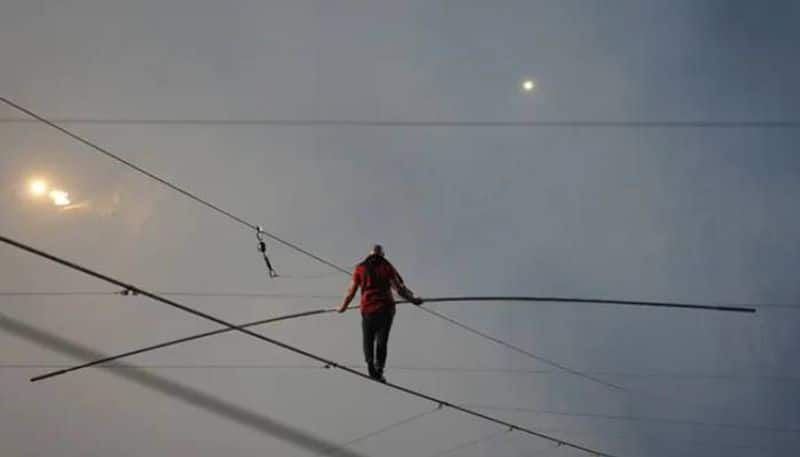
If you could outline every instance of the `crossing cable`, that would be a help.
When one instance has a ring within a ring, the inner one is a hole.
[[[476,446],[481,443],[495,439],[502,435],[504,435],[514,430],[509,429],[492,433],[482,437],[457,444],[457,445],[439,452],[429,457],[441,457],[446,455],[450,455],[458,451]]]
[[[348,447],[353,446],[375,436],[409,423],[416,421],[443,409],[441,405],[436,407],[395,422],[381,428],[359,436],[344,443],[339,444],[329,450],[323,451],[322,455],[336,456],[338,454]]]
[[[234,331],[231,327],[215,330],[181,338],[175,339],[91,361],[63,369],[50,372],[37,376],[31,380],[36,381],[110,362],[134,355],[211,336]],[[472,332],[507,348],[568,373],[614,388],[625,390],[623,388],[590,375],[585,372],[580,372],[516,346],[464,325],[446,316],[426,308],[422,309],[468,331]],[[325,308],[259,320],[238,325],[242,328],[247,328],[275,322],[335,312],[337,308]],[[539,297],[504,297],[500,296],[486,297],[437,297],[425,299],[427,303],[459,301],[540,301]],[[111,294],[138,295],[136,291],[126,289]],[[553,298],[546,298],[542,300],[553,300]],[[398,303],[408,303],[403,300]]]
[[[624,391],[628,390],[623,387],[581,372],[577,371],[549,359],[534,354],[519,347],[493,337],[485,333],[464,325],[457,321],[435,311],[425,308],[420,308],[424,311],[445,320],[450,323],[456,326],[464,329],[470,332],[483,337],[511,350],[536,360],[540,362],[572,374],[615,389]]]
[[[132,285],[56,256],[4,236],[0,235],[0,241],[25,251],[125,289],[135,291],[139,294],[188,313],[205,319],[282,348],[289,351],[320,362],[366,380],[377,382],[366,374],[294,346],[241,327],[222,319]],[[386,381],[384,385],[400,392],[436,403],[471,416],[504,426],[510,430],[517,430],[523,433],[557,443],[561,443],[574,449],[598,456],[613,457],[617,456],[586,447],[579,444],[567,441],[517,425],[411,389]]]

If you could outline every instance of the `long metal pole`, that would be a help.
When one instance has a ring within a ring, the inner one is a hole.
[[[719,305],[707,305],[669,302],[596,299],[553,297],[513,296],[474,296],[470,297],[441,297],[425,299],[425,302],[458,302],[481,301],[498,301],[531,302],[574,303],[602,304],[670,308],[702,310],[745,313],[755,313],[756,309],[751,307]]]
[[[436,297],[424,299],[426,303],[447,302],[480,302],[493,301],[516,302],[558,302],[599,303],[652,306],[674,307],[692,309],[741,312],[748,313],[755,312],[755,309],[748,308],[698,305],[691,305],[657,302],[619,301],[549,297],[511,296],[471,296],[467,297]],[[37,381],[107,363],[131,356],[182,343],[236,330],[231,328],[223,328],[216,330],[171,340],[80,364],[67,368],[46,373],[33,377],[31,381]],[[570,373],[619,389],[620,387],[554,362],[481,332],[481,336],[515,351]],[[248,328],[265,324],[326,313],[332,313],[336,309],[328,308],[290,314],[246,323],[237,327]],[[427,309],[425,311],[434,313],[439,317],[461,327],[460,323]],[[471,328],[465,329],[469,331],[475,331]],[[408,303],[402,300],[397,303]]]

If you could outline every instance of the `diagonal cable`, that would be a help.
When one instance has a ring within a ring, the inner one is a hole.
[[[346,442],[340,444],[328,451],[323,452],[322,455],[335,456],[339,454],[342,450],[367,440],[373,437],[386,432],[390,430],[415,421],[432,414],[440,410],[441,406],[422,412],[398,421],[368,433],[359,436]]]
[[[459,451],[476,446],[481,443],[495,439],[500,436],[508,433],[512,430],[506,430],[502,431],[495,432],[479,438],[460,443],[455,446],[436,453],[429,457],[442,457],[448,455],[454,454],[455,452]]]
[[[252,230],[260,231],[273,240],[314,259],[336,270],[349,275],[348,271],[323,258],[316,255],[296,244],[264,230],[258,226],[214,204],[143,168],[97,144],[81,136],[6,98],[0,96],[0,101],[32,117],[106,156],[133,169],[146,176],[195,201],[219,213]]]
[[[559,369],[579,377],[595,382],[614,389],[625,391],[624,387],[611,383],[595,377],[570,368],[544,357],[539,356],[528,351],[463,324],[441,313],[425,308],[420,307],[421,310],[438,317],[458,327],[480,336],[486,339],[494,342],[506,348],[548,365]]]

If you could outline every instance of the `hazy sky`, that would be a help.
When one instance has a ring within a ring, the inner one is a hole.
[[[400,308],[392,334],[387,375],[391,381],[623,457],[791,456],[800,452],[800,286],[799,128],[682,128],[493,126],[277,126],[243,120],[333,120],[401,122],[596,121],[733,122],[800,121],[799,3],[787,1],[416,1],[4,0],[0,6],[0,94],[47,116],[74,122],[64,124],[128,159],[267,229],[349,269],[380,241],[411,287],[421,295],[546,295],[767,305],[753,315],[564,304],[465,303],[429,306],[518,346],[627,388],[623,393],[554,370],[413,309]],[[0,302],[0,449],[8,456],[307,456],[437,406],[332,370],[243,335],[227,334],[131,358],[142,369],[88,370],[34,384],[28,378],[59,365],[217,328],[212,324],[143,298],[104,296],[3,296]],[[153,291],[286,293],[286,298],[183,298],[185,303],[237,323],[336,304],[344,290],[347,278],[271,242],[272,261],[285,278],[267,281],[252,232],[40,124],[19,121],[21,114],[0,106],[0,232]],[[349,456],[426,457],[503,429],[444,409],[349,447]],[[320,316],[262,327],[262,333],[338,361],[361,365],[359,316]],[[112,287],[8,247],[0,247],[0,292],[113,291]],[[453,457],[576,456],[584,454],[513,432],[452,453]],[[62,211],[27,196],[27,179],[44,175],[83,207]],[[523,94],[519,86],[528,77],[537,79],[537,91]]]

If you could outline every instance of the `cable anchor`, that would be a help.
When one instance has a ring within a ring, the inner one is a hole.
[[[264,232],[261,226],[256,226],[256,234],[258,242],[258,251],[261,253],[266,265],[267,271],[269,278],[277,278],[278,276],[277,272],[273,268],[266,251],[266,243],[264,239]]]

